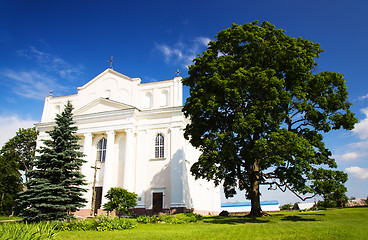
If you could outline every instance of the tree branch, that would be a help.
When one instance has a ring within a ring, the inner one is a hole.
[[[271,182],[269,183],[263,183],[266,184],[270,184],[270,188],[269,186],[268,190],[276,190],[277,188],[277,187],[283,192],[284,192],[288,189],[289,190],[300,199],[303,201],[314,197],[318,194],[316,192],[313,196],[304,197],[304,198],[301,196],[295,191],[291,188],[284,182],[281,184],[277,182]],[[276,187],[271,186],[273,185],[276,185]]]

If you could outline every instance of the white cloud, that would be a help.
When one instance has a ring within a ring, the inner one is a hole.
[[[355,178],[362,179],[368,179],[368,169],[366,168],[362,168],[354,166],[353,167],[347,168],[346,167],[345,171],[352,174]]]
[[[19,117],[16,115],[10,115],[8,116],[0,116],[0,133],[1,131],[0,138],[0,146],[3,146],[10,138],[14,137],[19,128],[28,128],[33,127],[33,124],[37,122],[36,120],[28,119],[23,119]]]
[[[200,43],[205,46],[207,46],[210,41],[211,41],[211,39],[204,37],[200,37],[196,38],[196,41]]]
[[[343,154],[339,157],[343,160],[346,161],[350,161],[360,157],[361,155],[356,152],[349,152],[344,154]]]
[[[17,72],[12,70],[6,69],[8,70],[3,70],[1,74],[8,79],[10,83],[8,84],[16,94],[28,98],[38,99],[43,100],[48,94],[51,88],[60,90],[64,90],[65,88],[57,83],[55,79],[45,74],[38,73],[37,71],[31,71],[27,72],[25,71],[21,72]]]
[[[367,152],[368,146],[368,141],[358,141],[360,142],[350,143],[345,145],[339,148],[334,150],[333,158],[335,158],[338,163],[345,164],[350,161],[360,162],[363,160],[365,162],[364,157],[368,155],[368,150]]]
[[[367,98],[368,98],[368,92],[367,94],[362,96],[357,99],[362,100],[363,100]]]
[[[156,44],[156,49],[160,51],[164,56],[165,58],[165,62],[169,64],[179,64],[184,67],[187,67],[192,64],[192,60],[201,52],[199,51],[205,50],[205,48],[208,44],[211,39],[204,37],[199,37],[190,42],[192,43],[191,44],[187,44],[182,42],[183,41],[178,41],[174,46],[170,46],[166,44]]]
[[[67,87],[59,83],[59,79],[63,79],[63,84],[67,81],[71,82],[82,75],[83,66],[74,66],[68,63],[56,55],[41,51],[32,46],[27,49],[18,51],[19,56],[25,57],[35,62],[38,66],[38,70],[30,70],[22,71],[11,69],[2,69],[1,74],[3,77],[2,81],[18,95],[28,98],[43,100],[45,96],[49,95],[50,90],[53,89],[54,92],[63,93],[67,90]]]
[[[352,143],[348,144],[347,148],[352,149],[352,148],[365,150],[368,149],[368,141],[359,141],[361,142]]]
[[[362,112],[367,116],[364,119],[359,122],[360,123],[355,124],[355,128],[352,131],[356,134],[358,134],[359,138],[365,140],[363,139],[368,139],[368,108],[363,108],[365,109],[361,109],[361,113]]]
[[[59,77],[70,80],[82,75],[82,71],[84,67],[80,65],[75,66],[69,63],[57,56],[57,55],[41,51],[32,46],[27,49],[24,49],[17,52],[21,56],[27,57],[28,59],[35,60],[38,65],[43,69],[48,72],[59,75]]]

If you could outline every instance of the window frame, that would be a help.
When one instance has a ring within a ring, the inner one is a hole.
[[[107,139],[104,137],[100,139],[97,143],[97,157],[96,155],[97,161],[98,161],[102,163],[104,163],[106,160],[106,155]]]
[[[154,153],[155,159],[161,159],[165,158],[165,138],[163,134],[162,133],[158,133],[155,138],[155,144]]]

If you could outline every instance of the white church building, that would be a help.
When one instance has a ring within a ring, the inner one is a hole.
[[[182,112],[182,89],[181,76],[168,80],[146,83],[141,83],[141,78],[131,78],[109,68],[84,85],[78,88],[77,94],[57,97],[47,96],[45,100],[41,123],[35,124],[40,133],[37,144],[42,145],[42,139],[50,138],[46,132],[52,129],[55,125],[54,119],[56,114],[61,112],[68,99],[74,106],[73,116],[78,128],[77,134],[80,138],[81,151],[85,154],[86,163],[82,167],[81,171],[85,175],[87,184],[85,197],[88,202],[84,209],[80,209],[77,215],[88,216],[92,208],[93,184],[96,190],[95,213],[100,213],[103,205],[107,201],[104,197],[111,187],[122,187],[138,195],[137,205],[134,210],[137,215],[149,215],[164,212],[184,212],[191,211],[202,214],[218,214],[221,210],[219,187],[215,187],[213,183],[202,180],[195,180],[190,171],[190,167],[200,157],[200,152],[192,146],[183,136],[183,130],[188,122]],[[99,167],[95,173],[95,166]]]

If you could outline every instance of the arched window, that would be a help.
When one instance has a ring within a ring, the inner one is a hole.
[[[60,114],[60,105],[56,105],[55,108],[55,112],[56,114]]]
[[[155,142],[155,158],[164,158],[164,136],[162,134],[158,134],[156,137]]]
[[[151,108],[152,106],[152,93],[148,92],[145,94],[144,104],[144,108]]]
[[[97,147],[97,160],[101,162],[105,162],[106,156],[106,142],[107,144],[106,138],[103,138],[98,142]]]
[[[167,90],[163,90],[161,93],[161,101],[160,106],[167,106],[169,101],[167,100],[169,100],[168,97],[168,92]]]

